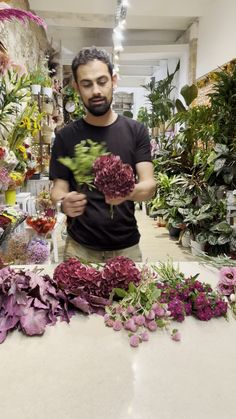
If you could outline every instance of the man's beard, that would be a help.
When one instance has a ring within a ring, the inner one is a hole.
[[[110,108],[111,107],[112,99],[112,97],[110,101],[105,97],[96,97],[94,98],[89,100],[88,104],[86,104],[83,102],[87,110],[94,116],[102,116],[106,114]],[[96,104],[96,100],[101,100],[104,102],[100,104]]]

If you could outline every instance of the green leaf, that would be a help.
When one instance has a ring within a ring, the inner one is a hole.
[[[187,112],[187,110],[183,104],[180,99],[176,99],[175,104],[176,108],[179,113],[183,112]]]
[[[211,245],[216,245],[217,243],[218,237],[212,234],[209,234],[208,237],[208,243]]]
[[[210,228],[210,231],[214,232],[218,232],[226,234],[231,234],[233,230],[232,228],[227,222],[223,221]]]
[[[129,285],[128,289],[129,293],[132,293],[136,291],[136,288],[133,282],[130,282]]]
[[[124,289],[118,288],[114,288],[113,291],[117,296],[123,298],[127,296],[128,294]]]
[[[198,89],[196,85],[192,84],[191,86],[187,85],[183,86],[180,92],[182,96],[183,96],[188,107],[190,105],[197,96],[198,94]]]
[[[226,161],[226,158],[219,158],[215,161],[214,166],[214,171],[217,172],[221,170],[224,166]]]
[[[231,241],[231,237],[226,235],[221,235],[218,237],[217,244],[222,245],[223,245]]]

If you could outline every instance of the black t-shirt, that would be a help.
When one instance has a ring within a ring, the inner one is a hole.
[[[62,164],[58,162],[58,158],[62,156],[74,157],[74,146],[82,140],[90,139],[99,143],[105,143],[108,151],[116,155],[119,155],[122,161],[131,165],[135,173],[135,165],[140,162],[147,161],[151,161],[150,148],[150,140],[147,131],[143,125],[129,118],[119,115],[115,122],[108,126],[104,127],[94,126],[89,124],[82,119],[76,121],[66,126],[58,133],[55,139],[52,151],[50,166],[50,180],[61,179],[68,181],[70,186],[70,191],[76,191],[76,183],[71,171]],[[132,246],[138,243],[140,236],[134,214],[134,203],[131,201],[126,201],[119,205],[114,207],[114,214],[112,219],[110,212],[110,205],[106,204],[103,194],[96,189],[90,190],[86,189],[82,191],[87,195],[87,204],[86,209],[83,215],[73,218],[68,218],[68,234],[77,242],[89,248],[100,250],[117,250]]]

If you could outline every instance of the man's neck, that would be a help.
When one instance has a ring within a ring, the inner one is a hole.
[[[85,121],[90,124],[96,126],[108,126],[115,122],[118,116],[114,111],[110,109],[107,113],[101,116],[95,116],[88,112],[86,114],[84,118]]]

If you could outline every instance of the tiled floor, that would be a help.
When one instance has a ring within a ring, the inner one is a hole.
[[[157,227],[157,223],[152,219],[145,214],[143,210],[136,210],[136,217],[141,235],[140,247],[141,247],[143,257],[143,261],[153,262],[154,261],[166,261],[170,257],[175,261],[193,261],[198,259],[192,256],[191,252],[181,247],[176,240],[171,239],[168,232],[166,228],[161,227]],[[62,261],[65,242],[64,240],[61,240],[60,235],[58,235],[59,257],[59,261]]]

